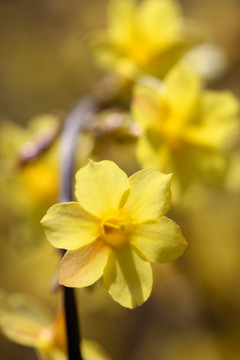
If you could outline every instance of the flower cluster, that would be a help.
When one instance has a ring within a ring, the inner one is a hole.
[[[216,185],[221,181],[226,173],[227,161],[227,151],[235,141],[235,137],[239,129],[239,104],[235,96],[227,91],[221,91],[204,90],[203,81],[191,70],[179,64],[172,69],[161,82],[156,79],[149,78],[142,84],[136,85],[134,93],[134,98],[132,104],[132,113],[134,118],[142,127],[143,133],[138,142],[137,153],[140,163],[145,167],[152,167],[168,173],[172,171],[182,190],[195,181]]]

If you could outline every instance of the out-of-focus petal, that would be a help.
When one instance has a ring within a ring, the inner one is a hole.
[[[54,205],[49,209],[47,213],[44,217],[41,222],[45,228],[45,232],[46,236],[52,245],[57,248],[61,248],[71,250],[82,248],[95,240],[99,234],[99,221],[94,215],[90,214],[83,210],[79,203],[75,202],[70,202],[68,203],[63,203]]]
[[[205,80],[213,80],[217,78],[225,73],[228,67],[228,61],[225,52],[217,46],[213,44],[209,43],[203,43],[197,46],[196,46],[190,51],[182,58],[182,62],[192,69],[195,72]]]
[[[65,353],[61,350],[54,346],[53,346],[48,349],[40,348],[37,349],[38,356],[40,360],[66,360],[66,353]]]
[[[111,249],[102,242],[100,240],[96,240],[94,243],[87,247],[79,250],[72,251],[68,251],[63,258],[60,264],[59,279],[60,284],[71,287],[85,287],[93,284],[102,276],[104,267],[105,267]]]
[[[7,294],[1,298],[0,307],[0,328],[4,335],[10,340],[22,345],[35,347],[38,342],[39,335],[43,329],[48,327],[51,325],[52,317],[50,312],[40,303],[29,295],[17,293],[14,293],[9,295]]]
[[[158,143],[155,148],[154,143],[155,139],[151,139],[151,137],[147,135],[140,138],[138,142],[136,152],[137,152],[137,156],[139,160],[142,165],[142,167],[147,168],[158,169],[162,172],[167,173],[171,172],[172,166],[171,152],[169,148],[163,143]]]
[[[192,71],[184,66],[178,65],[173,68],[168,74],[165,79],[166,90],[166,94],[165,98],[170,108],[170,113],[173,118],[176,117],[176,126],[179,121],[183,121],[189,117],[192,113],[197,104],[202,87],[202,82],[200,78]]]
[[[122,47],[126,46],[131,39],[133,25],[133,21],[134,15],[136,11],[135,7],[136,3],[135,1],[123,0],[111,0],[109,4],[108,14],[109,20],[109,28],[107,32],[112,43],[116,46]]]
[[[161,97],[164,92],[164,86],[162,82],[157,79],[149,77],[145,77],[139,85],[135,86],[133,95],[132,108],[133,119],[139,123],[140,123],[144,130],[150,126],[159,127],[159,123],[161,120],[161,115],[163,118],[165,114],[164,109],[165,104],[161,103]]]
[[[152,271],[150,263],[142,259],[135,250],[129,246],[130,247],[115,251],[110,255],[106,266],[104,270],[104,284],[110,294],[114,300],[122,305],[123,307],[134,308],[140,305],[146,301],[150,295],[152,287]]]
[[[238,135],[239,127],[239,104],[237,98],[231,93],[226,91],[222,92],[210,91],[205,91],[202,96],[201,107],[198,109],[201,117],[201,121],[195,125],[193,124],[186,128],[184,134],[184,139],[187,143],[199,146],[207,147],[215,149],[226,148],[235,142]]]
[[[115,216],[119,209],[121,199],[126,191],[129,189],[129,181],[127,176],[114,162],[105,160],[98,163],[96,163],[90,160],[88,164],[77,172],[76,177],[76,196],[82,207],[86,210],[102,219]]]
[[[131,234],[131,244],[137,248],[149,261],[161,263],[169,262],[175,260],[183,254],[188,246],[188,244],[185,239],[178,225],[173,221],[163,216],[157,223],[153,224],[143,224],[136,226],[135,230]]]
[[[166,50],[183,37],[183,21],[180,7],[178,3],[173,0],[149,0],[141,3],[139,7],[138,16],[138,23],[140,28],[141,28],[145,38],[149,41],[151,45],[157,47],[158,51]]]
[[[235,96],[231,92],[225,91],[220,92],[214,91],[207,91],[203,94],[202,101],[202,131],[206,138],[215,145],[226,147],[230,143],[232,143],[238,133],[239,129],[239,102]]]
[[[94,341],[83,339],[81,343],[81,348],[84,360],[110,360],[110,358],[99,344]]]

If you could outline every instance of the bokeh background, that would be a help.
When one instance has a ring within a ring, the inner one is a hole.
[[[175,263],[154,267],[154,286],[151,298],[140,308],[132,311],[122,308],[111,300],[101,283],[88,290],[78,291],[78,300],[81,319],[81,331],[84,337],[98,341],[114,360],[142,360],[146,359],[161,360],[238,360],[240,356],[240,208],[240,175],[231,189],[205,189],[203,204],[190,210],[173,209],[170,215],[181,227],[190,245],[188,252]],[[92,91],[101,75],[94,65],[87,45],[92,33],[105,25],[107,0],[74,0],[70,2],[62,0],[0,0],[0,42],[1,46],[0,69],[0,120],[5,122],[10,120],[17,124],[27,125],[30,119],[40,114],[59,111],[67,112],[83,95]],[[58,265],[58,255],[45,240],[31,249],[23,251],[16,240],[24,236],[26,229],[16,226],[12,215],[8,213],[8,203],[14,206],[14,192],[9,191],[1,203],[0,266],[0,288],[10,292],[26,292],[36,297],[54,311],[59,295],[50,293],[51,282]],[[238,0],[181,0],[185,15],[200,23],[210,40],[219,46],[226,54],[229,66],[223,76],[211,82],[210,87],[216,89],[229,89],[240,97],[240,4]],[[33,360],[37,358],[33,350],[14,344],[0,335],[1,359]],[[41,230],[37,229],[37,238]],[[39,221],[43,214],[38,214]]]

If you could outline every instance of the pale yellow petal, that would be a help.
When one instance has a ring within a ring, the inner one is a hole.
[[[239,130],[239,102],[237,98],[230,92],[226,91],[219,92],[215,91],[206,91],[203,96],[202,101],[202,124],[201,129],[199,129],[200,136],[201,138],[205,137],[207,142],[216,146],[221,146],[225,147],[233,142],[238,134]]]
[[[122,211],[126,213],[131,220],[131,222],[135,222],[140,223],[150,221],[155,221],[165,214],[168,210],[170,206],[171,196],[170,185],[172,174],[166,175],[157,170],[148,169],[144,169],[136,173],[129,178],[130,183],[131,187],[129,196]]]
[[[77,172],[76,177],[76,196],[82,207],[91,213],[103,219],[115,216],[119,208],[121,199],[124,194],[129,188],[129,181],[127,176],[114,162],[105,160],[98,163],[96,163],[90,160],[88,164]]]
[[[103,35],[99,35],[91,45],[91,49],[93,54],[93,57],[97,65],[104,69],[109,70],[109,68],[115,67],[117,65],[118,59],[118,54],[115,52],[113,47],[108,43],[106,38],[106,34],[104,33]]]
[[[176,122],[181,122],[188,117],[192,115],[193,111],[195,111],[195,107],[197,106],[202,87],[202,82],[200,78],[191,70],[180,65],[177,65],[169,72],[165,79],[166,90],[166,94],[165,98],[170,108],[170,116],[176,117]]]
[[[110,360],[110,358],[99,344],[94,341],[83,339],[81,342],[81,348],[84,360]]]
[[[136,151],[138,159],[143,168],[150,168],[157,169],[165,173],[168,173],[172,171],[172,163],[171,152],[169,148],[165,144],[160,142],[157,137],[153,138],[150,133],[141,137],[138,142]]]
[[[203,95],[203,114],[205,121],[209,123],[213,123],[216,125],[223,123],[227,123],[229,118],[231,119],[237,115],[239,115],[239,101],[231,92],[227,91],[223,91],[219,92],[215,91],[205,91]]]
[[[144,1],[140,4],[139,9],[137,16],[138,20],[138,25],[141,29],[145,37],[153,46],[157,47],[158,51],[161,51],[165,50],[181,39],[183,34],[183,23],[181,11],[179,4],[173,0],[147,0],[149,1]]]
[[[111,249],[102,242],[97,239],[94,243],[85,248],[79,250],[71,251],[67,251],[60,264],[59,276],[59,280],[60,284],[70,287],[85,287],[93,284],[102,276],[104,267],[105,267]]]
[[[127,248],[115,251],[110,255],[106,266],[104,270],[104,284],[112,298],[123,306],[125,307],[132,308],[139,306],[147,300],[150,295],[152,287],[152,271],[150,263],[142,259],[134,249],[129,246]]]
[[[66,353],[62,351],[64,350],[58,348],[57,346],[52,346],[52,343],[50,347],[46,349],[42,348],[38,348],[37,351],[38,356],[39,360],[66,360]]]
[[[108,12],[109,24],[108,34],[113,44],[113,45],[123,47],[131,40],[132,31],[134,15],[136,2],[135,0],[111,0],[109,4]]]
[[[191,124],[186,128],[183,136],[185,141],[190,144],[212,148],[213,149],[226,148],[236,142],[236,137],[238,136],[239,128],[239,103],[236,97],[231,93],[226,91],[222,92],[212,91],[205,91],[201,99],[201,106],[199,109],[199,121],[195,125]]]
[[[146,258],[148,260],[154,262],[163,263],[175,260],[183,254],[187,248],[188,244],[183,235],[178,225],[173,221],[163,216],[157,223],[153,224],[144,224],[136,226],[136,227],[131,234],[131,244],[137,248]]]
[[[136,122],[140,123],[144,130],[150,126],[157,128],[159,127],[159,123],[165,115],[165,104],[161,101],[161,97],[164,92],[164,86],[162,82],[154,78],[146,78],[142,84],[135,86],[133,94],[133,100],[131,106],[132,114],[133,118]]]
[[[1,297],[0,310],[0,328],[2,332],[9,340],[22,345],[35,347],[37,345],[39,336],[43,329],[48,328],[51,324],[52,320],[52,316],[48,309],[46,308],[34,298],[28,295],[19,293],[12,293],[11,295],[7,294],[3,297]]]
[[[54,205],[49,209],[47,213],[44,217],[41,222],[45,229],[45,233],[47,238],[54,247],[59,248],[70,250],[78,249],[87,245],[95,240],[99,233],[99,221],[98,219],[81,208],[80,204],[76,202],[71,202],[67,203],[63,203]]]

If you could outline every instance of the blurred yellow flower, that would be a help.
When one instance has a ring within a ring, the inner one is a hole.
[[[58,169],[59,164],[58,157],[58,135],[61,124],[59,117],[51,114],[44,114],[31,119],[26,127],[20,125],[9,121],[3,122],[0,127],[0,206],[7,215],[6,218],[11,219],[15,226],[9,227],[7,235],[21,251],[32,249],[37,245],[39,245],[43,235],[39,222],[43,215],[49,207],[56,202],[59,188]]]
[[[3,333],[8,339],[21,345],[33,347],[41,360],[67,360],[67,350],[64,313],[61,306],[55,319],[53,319],[51,312],[37,300],[28,295],[17,293],[10,294],[0,293],[0,328]],[[84,360],[110,360],[102,348],[95,342],[83,339],[81,343],[81,349]]]
[[[47,157],[44,162],[42,158],[24,166],[19,172],[19,185],[27,194],[27,199],[37,206],[42,206],[46,207],[47,205],[55,202],[57,198],[58,194],[59,185],[57,167],[51,164],[47,163]]]
[[[48,114],[35,117],[28,123],[28,127],[23,127],[11,122],[6,122],[1,125],[0,140],[0,162],[1,168],[0,177],[4,185],[5,192],[7,196],[7,202],[10,198],[12,208],[18,207],[22,209],[32,211],[43,206],[46,208],[56,201],[59,186],[58,181],[58,168],[57,141],[55,141],[61,124],[57,116]],[[43,147],[49,142],[50,146],[38,156],[34,157],[39,148]]]
[[[183,18],[182,12],[178,3],[174,0],[146,0],[139,3],[135,0],[111,0],[109,6],[109,11],[108,28],[101,34],[97,36],[93,45],[93,49],[96,61],[102,67],[107,69],[112,68],[119,73],[127,77],[133,77],[141,75],[141,73],[149,73],[161,76],[191,47],[191,43],[190,39],[187,35],[187,25]]]
[[[153,78],[146,79],[145,83],[136,86],[132,106],[133,119],[142,125],[143,133],[138,142],[137,153],[139,160],[143,167],[151,167],[166,172],[174,172],[174,178],[182,190],[195,181],[215,185],[223,180],[226,171],[227,161],[227,151],[235,141],[239,128],[239,104],[234,95],[226,91],[216,91],[204,90],[202,81],[195,73],[181,65],[177,65],[168,73],[163,82]]]
[[[68,249],[60,265],[60,284],[71,287],[83,287],[91,285],[103,276],[105,286],[113,299],[125,307],[134,308],[148,299],[152,288],[152,270],[149,262],[165,263],[174,260],[183,254],[187,247],[187,243],[183,236],[179,227],[171,220],[164,216],[170,205],[170,187],[171,175],[165,175],[156,170],[147,169],[137,172],[129,178],[113,161],[103,161],[96,163],[90,160],[88,164],[76,173],[76,195],[78,202],[65,203],[53,205],[42,220],[47,238],[54,247]]]

